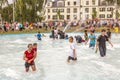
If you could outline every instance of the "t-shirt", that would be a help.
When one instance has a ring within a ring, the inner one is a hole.
[[[37,34],[37,38],[40,39],[41,39],[42,35],[41,34]]]
[[[93,35],[89,35],[90,40],[90,44],[95,44],[96,42],[96,37],[93,33]]]
[[[118,29],[120,28],[116,27],[114,28],[115,32],[118,32],[120,30]]]
[[[34,51],[32,49],[31,52],[27,52],[29,51],[27,50],[23,53],[25,54],[27,59],[29,60],[33,58],[34,56]],[[35,60],[31,61],[32,64],[33,61]]]
[[[73,52],[74,48],[76,50],[75,44],[74,43],[70,43],[70,47],[69,56],[74,57]]]
[[[104,36],[100,35],[97,40],[99,42],[99,46],[106,46],[106,41],[109,41],[108,37],[106,35]]]
[[[37,48],[35,48],[31,49],[35,52],[37,52]]]

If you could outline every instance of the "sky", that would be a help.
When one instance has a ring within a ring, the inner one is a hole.
[[[8,0],[8,1],[11,5],[13,2],[13,0]]]

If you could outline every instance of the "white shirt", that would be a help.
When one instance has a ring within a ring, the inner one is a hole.
[[[74,57],[74,55],[73,51],[74,49],[76,54],[76,48],[75,43],[70,43],[70,47],[69,56]]]

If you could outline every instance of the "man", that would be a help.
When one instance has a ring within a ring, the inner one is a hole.
[[[98,49],[99,46],[99,49],[101,57],[107,56],[106,55],[106,41],[110,42],[108,43],[111,44],[112,48],[113,47],[112,43],[111,43],[106,35],[106,30],[103,29],[101,32],[102,32],[100,36],[98,37],[96,45],[96,49]]]

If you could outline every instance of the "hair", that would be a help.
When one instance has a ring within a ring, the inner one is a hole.
[[[40,33],[39,31],[38,33]]]
[[[87,31],[88,30],[84,30],[85,34]]]
[[[73,40],[74,40],[72,36],[68,37]]]
[[[106,32],[106,30],[104,29],[102,29],[101,32]]]
[[[26,47],[30,48],[28,47],[32,45],[32,44],[27,44],[29,45]]]
[[[33,43],[33,46],[37,45],[37,43]]]
[[[111,29],[106,29],[109,31]]]

